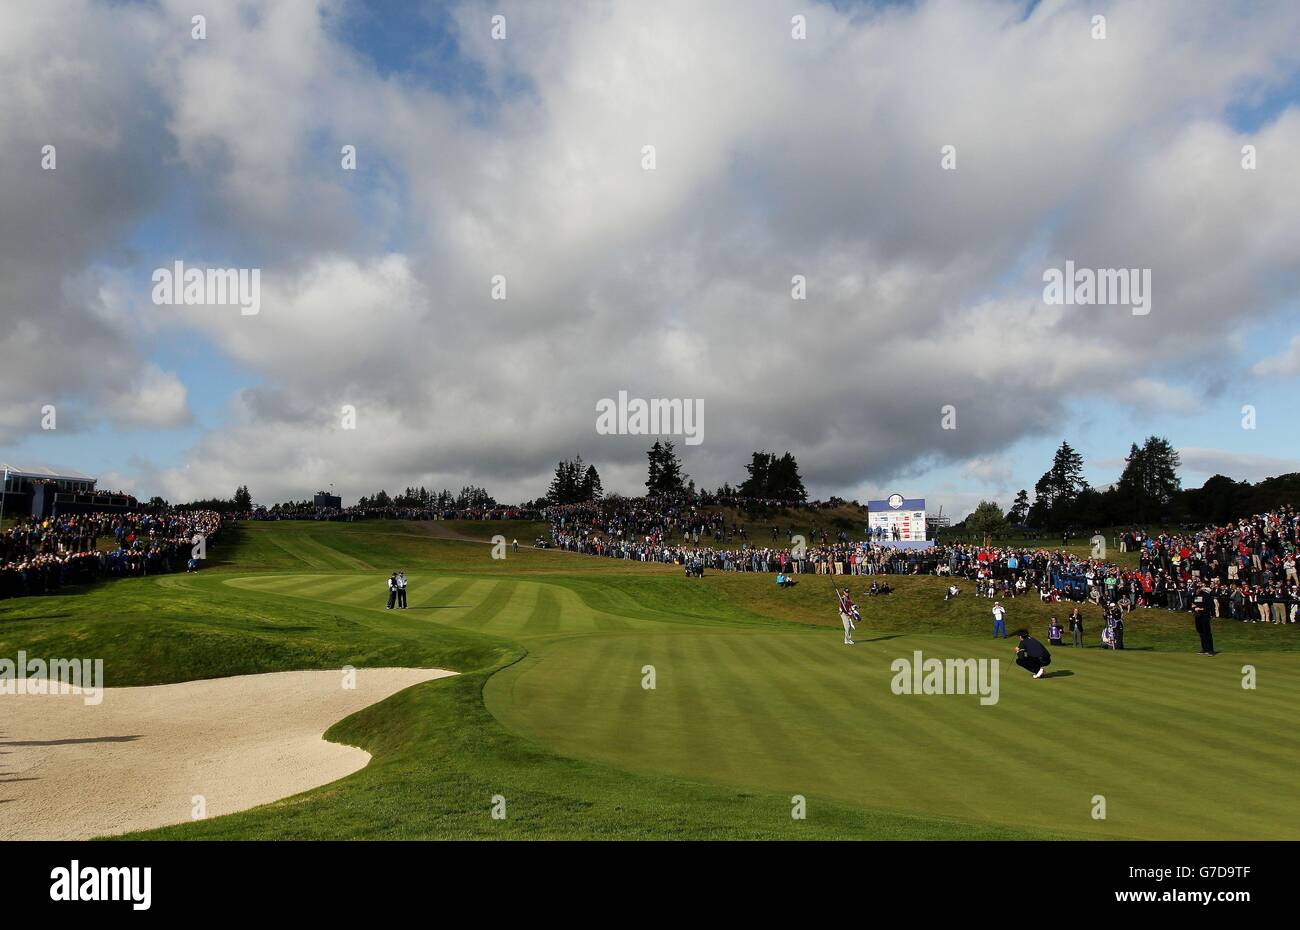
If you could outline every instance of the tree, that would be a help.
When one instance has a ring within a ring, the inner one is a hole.
[[[754,451],[750,463],[746,468],[750,476],[737,488],[741,497],[787,501],[805,501],[807,496],[795,459],[788,451],[778,458],[775,454],[762,451]]]
[[[992,501],[981,501],[972,513],[965,520],[965,527],[967,531],[981,537],[987,537],[997,535],[1007,530],[1007,523],[1002,511],[997,503]]]
[[[1251,484],[1245,480],[1240,482],[1221,474],[1215,474],[1198,489],[1187,489],[1182,493],[1180,502],[1191,521],[1222,525],[1250,511],[1247,498],[1251,491]]]
[[[580,487],[582,500],[586,502],[599,500],[603,495],[603,489],[600,477],[594,465],[589,465],[583,476]]]
[[[1164,508],[1169,506],[1181,490],[1181,480],[1177,473],[1182,460],[1178,452],[1166,438],[1150,436],[1144,445],[1145,471],[1145,484],[1148,494]]]
[[[579,502],[581,497],[580,488],[580,476],[578,471],[581,461],[581,456],[573,460],[561,460],[557,464],[552,481],[548,489],[547,498],[552,504],[570,504]]]
[[[660,493],[664,495],[674,495],[684,493],[685,489],[685,481],[688,476],[682,471],[681,464],[675,452],[674,445],[670,440],[663,444],[663,450],[660,465]]]
[[[471,485],[463,487],[455,502],[456,509],[463,510],[475,508],[489,508],[494,507],[496,503],[486,490],[480,487]]]
[[[1127,521],[1146,521],[1164,517],[1181,490],[1181,482],[1177,474],[1180,456],[1165,437],[1148,436],[1142,447],[1132,444],[1124,469],[1114,490],[1117,507],[1129,515]]]
[[[766,492],[769,485],[769,473],[773,456],[769,453],[758,451],[752,453],[751,463],[745,467],[750,476],[742,482],[737,490],[741,496],[752,498],[767,498]]]
[[[1082,474],[1083,458],[1067,442],[1063,442],[1055,453],[1052,467],[1042,475],[1035,485],[1036,498],[1029,514],[1029,522],[1036,526],[1054,527],[1067,525],[1076,520],[1075,503],[1088,485]]]
[[[1021,489],[1018,493],[1011,509],[1006,516],[1006,520],[1013,524],[1020,525],[1025,523],[1030,509],[1030,504],[1027,490]]]
[[[769,492],[771,497],[784,501],[806,501],[807,493],[800,476],[797,463],[792,454],[787,451],[780,458],[773,461],[769,471]]]
[[[594,466],[585,466],[580,455],[571,460],[563,460],[557,464],[556,471],[547,494],[547,499],[550,503],[559,504],[583,503],[598,499],[603,493],[600,478]]]
[[[648,461],[648,476],[646,482],[647,493],[652,496],[658,493],[658,489],[660,485],[661,462],[663,454],[663,445],[657,439],[647,453]]]
[[[671,441],[661,442],[657,440],[647,453],[649,464],[646,485],[649,496],[671,496],[684,494],[686,490],[685,482],[688,477],[682,470],[680,461],[676,455],[674,445]]]
[[[234,509],[239,512],[252,511],[253,507],[251,495],[247,486],[243,485],[238,488],[233,498]]]
[[[1072,500],[1080,494],[1088,485],[1082,474],[1083,460],[1080,454],[1063,441],[1061,446],[1055,454],[1052,467],[1047,474],[1049,478],[1049,487],[1054,496],[1053,503],[1063,499]]]

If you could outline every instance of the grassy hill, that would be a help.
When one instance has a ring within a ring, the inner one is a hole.
[[[462,675],[413,687],[334,726],[327,737],[371,751],[371,765],[346,779],[255,810],[144,834],[180,838],[745,838],[1300,837],[1300,814],[1291,789],[1300,755],[1288,734],[1300,691],[1300,656],[1295,628],[1222,623],[1215,631],[1223,655],[1197,658],[1189,617],[1154,611],[1131,615],[1127,652],[1055,649],[1054,677],[1036,682],[1012,664],[1011,641],[992,640],[988,602],[965,595],[945,604],[942,578],[901,578],[894,596],[861,599],[864,619],[856,648],[841,645],[829,577],[804,576],[793,589],[777,590],[771,575],[710,575],[690,581],[675,568],[530,549],[533,525],[379,522],[349,524],[292,522],[235,526],[201,573],[116,581],[61,596],[0,602],[0,654],[103,658],[110,687],[277,670],[388,665],[449,667]],[[895,695],[890,688],[893,660],[923,655],[999,659],[1000,700],[988,707],[969,695]],[[1026,625],[1042,636],[1051,609],[1032,598],[1009,603],[1009,626]],[[384,577],[400,568],[411,578],[411,610],[386,612]],[[519,538],[522,550],[499,561],[484,538]],[[807,820],[791,819],[791,796],[807,797]],[[488,816],[495,795],[508,799],[505,821]],[[1107,797],[1108,819],[1092,819],[1092,797]],[[1256,668],[1258,688],[1242,689],[1242,666]],[[655,688],[643,688],[647,665],[655,668]],[[1097,618],[1089,613],[1089,643],[1098,638]]]

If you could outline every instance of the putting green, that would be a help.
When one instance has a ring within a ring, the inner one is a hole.
[[[426,579],[412,575],[410,622],[443,624],[508,637],[527,646],[528,656],[487,681],[485,705],[507,728],[560,753],[640,773],[655,773],[785,795],[801,794],[889,811],[1110,837],[1171,838],[1300,837],[1300,795],[1295,787],[1297,747],[1291,722],[1300,690],[1300,656],[1277,652],[1252,659],[1265,686],[1244,690],[1240,657],[1058,648],[1049,679],[1035,680],[1014,664],[1010,641],[972,636],[858,632],[858,646],[844,647],[835,629],[777,629],[655,616],[642,606],[636,619],[594,608],[563,583],[452,576]],[[999,659],[998,703],[982,705],[977,695],[895,695],[891,662],[920,651],[924,657]],[[306,574],[231,579],[228,585],[353,605],[383,601],[375,578]],[[1104,798],[1106,819],[1094,818],[1097,795]],[[645,667],[654,667],[654,688],[645,687]]]

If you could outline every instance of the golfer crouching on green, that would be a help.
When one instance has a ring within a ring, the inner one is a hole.
[[[1031,637],[1027,629],[1022,628],[1016,631],[1019,641],[1016,650],[1016,664],[1030,672],[1034,678],[1044,678],[1044,671],[1051,661],[1051,654],[1042,643]]]

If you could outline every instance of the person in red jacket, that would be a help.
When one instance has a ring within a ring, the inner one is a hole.
[[[844,645],[855,645],[851,634],[855,628],[854,618],[856,609],[846,588],[842,591],[835,588],[838,600],[840,617],[844,628]]]

